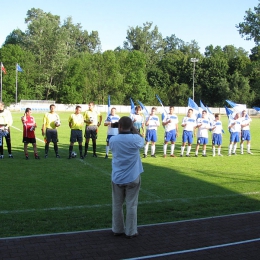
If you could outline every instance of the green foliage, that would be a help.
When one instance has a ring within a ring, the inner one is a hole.
[[[15,64],[19,63],[23,69],[24,73],[19,73],[18,84],[18,101],[22,99],[48,99],[67,104],[86,103],[92,100],[100,104],[106,104],[107,95],[112,95],[114,104],[129,104],[129,97],[141,101],[150,106],[156,102],[155,94],[159,94],[165,105],[186,106],[188,98],[193,95],[193,64],[190,58],[199,58],[194,75],[195,102],[201,100],[209,106],[222,106],[227,98],[237,103],[245,103],[249,107],[254,105],[259,106],[260,100],[260,92],[259,87],[260,79],[259,46],[254,47],[250,56],[244,49],[228,45],[223,47],[210,45],[205,48],[204,54],[200,53],[200,47],[196,41],[186,42],[180,39],[174,34],[163,38],[157,26],[153,26],[153,22],[146,22],[141,26],[129,27],[123,46],[111,51],[101,52],[101,43],[97,31],[88,32],[82,28],[81,24],[74,24],[71,17],[66,18],[62,24],[59,16],[48,13],[40,9],[33,8],[27,11],[26,18],[27,28],[24,32],[18,29],[13,30],[7,37],[4,45],[0,50],[0,59],[3,63],[8,73],[3,76],[3,100],[8,103],[15,102]],[[239,33],[252,39],[258,44],[257,32],[259,31],[259,5],[252,11],[250,10],[246,12],[245,22],[238,25]]]
[[[254,41],[258,46],[260,42],[260,4],[257,5],[259,6],[254,7],[254,11],[250,9],[246,11],[246,16],[244,16],[244,22],[242,22],[237,25],[236,26],[241,36],[246,38],[246,40],[254,40]]]

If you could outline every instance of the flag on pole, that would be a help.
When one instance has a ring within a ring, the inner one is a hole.
[[[164,107],[162,102],[159,96],[156,94],[156,97],[164,110],[161,116],[162,118],[162,122],[167,115],[168,114],[165,108]]]
[[[244,110],[246,109],[246,105],[244,104],[238,104],[232,101],[228,100],[225,101],[233,108],[235,114],[236,113],[240,113]]]
[[[110,100],[110,95],[108,95],[108,107],[107,116],[111,115],[110,114],[110,105],[111,107]]]
[[[19,66],[19,64],[16,65],[16,70],[19,72],[23,72],[22,68]]]
[[[22,68],[20,67],[18,63],[16,65],[16,103],[17,105],[18,91],[18,72],[23,72]]]
[[[135,114],[135,106],[133,101],[130,97],[130,103],[131,109],[130,110],[130,114]]]
[[[260,112],[260,107],[253,107],[253,109],[254,109],[258,112]]]
[[[232,101],[228,100],[225,101],[232,107],[235,107],[237,104]]]
[[[137,101],[140,105],[145,115],[145,117],[148,117],[149,115],[149,113],[145,106],[140,102],[142,101],[137,100]]]
[[[200,110],[203,110],[207,111],[207,115],[211,125],[212,125],[213,122],[215,118],[213,114],[209,108],[203,104],[201,100],[200,101],[200,108],[202,109]],[[201,113],[202,115],[202,112],[203,111],[201,111]]]
[[[6,70],[2,62],[1,64],[1,70],[2,70],[4,74],[6,74]]]
[[[192,109],[193,109],[193,115],[197,118],[201,117],[198,105],[190,98],[188,100],[188,107]]]
[[[202,109],[207,111],[206,105],[205,107],[201,100],[200,99],[200,106]]]
[[[227,107],[225,106],[226,114],[229,118],[230,115],[232,115],[233,111]]]
[[[207,109],[210,114],[214,114],[212,112],[208,106],[206,106]]]

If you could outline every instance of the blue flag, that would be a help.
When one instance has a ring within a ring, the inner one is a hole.
[[[190,98],[188,100],[188,107],[192,108],[194,110],[199,111],[198,105]]]
[[[246,109],[246,105],[244,104],[238,104],[232,101],[228,100],[225,101],[233,108],[233,115],[234,113],[233,118],[236,113],[240,113],[244,110]]]
[[[230,115],[232,115],[233,111],[225,106],[226,114],[229,118]]]
[[[164,119],[167,115],[168,114],[166,110],[163,105],[163,104],[159,96],[156,94],[156,97],[164,110],[161,116],[163,122]]]
[[[19,66],[19,64],[16,65],[16,70],[19,72],[23,72],[22,68]]]
[[[202,109],[207,111],[207,109],[204,105],[200,99],[200,106]]]
[[[145,106],[140,102],[142,101],[137,100],[137,101],[140,105],[145,115],[145,117],[148,117],[149,115],[149,113]]]
[[[208,106],[206,106],[207,109],[210,114],[213,114],[211,110],[210,110]]]
[[[228,100],[226,100],[227,103],[232,107],[234,107],[238,105],[232,101]]]
[[[130,97],[130,105],[131,107],[130,114],[135,114],[135,106],[133,101]]]
[[[258,113],[260,111],[260,107],[253,107],[253,109],[255,109]]]
[[[190,98],[188,100],[188,107],[194,110],[193,111],[194,116],[197,116],[195,117],[200,118],[201,116],[198,105]]]

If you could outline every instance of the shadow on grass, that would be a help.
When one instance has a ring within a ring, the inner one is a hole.
[[[109,159],[105,160],[105,145],[98,143],[97,150],[98,158],[92,158],[92,146],[90,142],[88,158],[82,160],[78,159],[68,160],[68,144],[59,144],[61,159],[56,159],[51,143],[48,160],[42,159],[35,164],[35,160],[25,161],[23,155],[23,149],[19,147],[14,149],[15,158],[10,165],[10,160],[2,160],[2,171],[6,171],[0,178],[0,220],[2,224],[0,231],[2,237],[62,232],[106,228],[111,228],[111,186],[110,182],[111,164],[111,153]],[[148,158],[143,161],[145,171],[142,175],[142,184],[139,198],[138,217],[138,224],[148,224],[221,215],[260,210],[259,194],[260,188],[258,176],[248,171],[240,171],[239,167],[235,170],[225,170],[225,164],[231,161],[226,158],[215,158],[222,160],[214,161],[210,158],[185,158],[162,158],[162,145],[157,145],[157,151],[159,155],[156,159]],[[39,154],[44,155],[44,144],[39,144]],[[74,151],[78,152],[78,145],[74,144]],[[176,144],[176,153],[181,148]],[[220,163],[219,167],[215,167]]]

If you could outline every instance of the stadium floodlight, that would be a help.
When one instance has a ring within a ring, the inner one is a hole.
[[[195,63],[199,61],[199,59],[195,58],[191,58],[191,60],[189,61],[193,62],[193,101],[194,99],[194,84],[195,70]]]

